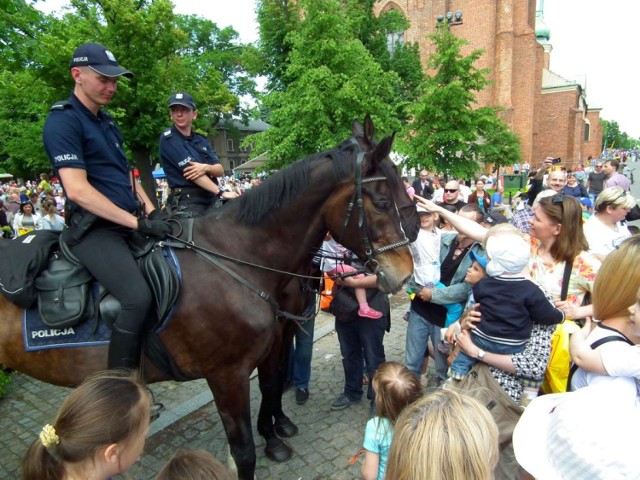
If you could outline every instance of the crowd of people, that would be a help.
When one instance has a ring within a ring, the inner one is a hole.
[[[336,319],[346,378],[345,392],[333,403],[344,409],[362,397],[361,370],[371,378],[371,361],[378,361],[368,395],[375,415],[365,428],[363,478],[529,478],[523,467],[536,478],[551,478],[540,474],[539,463],[529,461],[530,453],[540,448],[527,440],[528,429],[550,413],[539,406],[555,398],[570,405],[575,392],[563,393],[567,387],[580,391],[581,398],[610,399],[633,422],[640,420],[640,376],[638,366],[640,278],[635,267],[639,254],[640,238],[626,220],[637,220],[637,207],[626,175],[617,174],[620,166],[615,158],[593,161],[589,172],[568,171],[548,157],[538,169],[529,167],[529,188],[511,204],[504,200],[502,186],[484,176],[473,182],[471,194],[465,192],[463,179],[440,181],[422,170],[414,182],[402,178],[408,195],[416,201],[421,227],[417,240],[410,246],[415,268],[407,290],[410,296],[404,366],[384,362],[383,334],[371,342],[372,322],[350,323],[350,338],[340,339],[344,318]],[[456,446],[439,437],[440,443],[432,442],[442,424],[449,421],[444,408],[435,414],[427,431],[420,430],[430,412],[423,406],[454,399],[419,396],[413,403],[402,403],[417,381],[424,388],[429,357],[435,360],[437,396],[454,395],[473,365],[484,364],[497,385],[523,411],[531,409],[513,447],[510,430],[507,442],[493,440],[497,424],[482,406],[484,418],[460,412],[461,431],[446,423],[450,435],[462,433],[469,450],[456,461]],[[599,467],[584,454],[578,455],[589,472],[606,471],[588,478],[617,478],[638,472],[633,459],[614,453],[615,468]],[[557,477],[583,478],[563,465],[562,452],[547,453]],[[571,331],[571,359],[575,365],[570,371],[568,356],[560,370],[556,364],[562,360],[563,332]],[[484,439],[484,461],[470,466],[478,436]],[[616,427],[599,422],[598,434],[604,439],[615,437]],[[588,387],[610,382],[618,386],[614,393],[591,392]],[[399,416],[385,412],[393,400],[407,406]],[[396,378],[393,392],[379,379],[388,377],[392,371]],[[583,440],[597,446],[601,440],[594,433]],[[448,456],[449,463],[433,456],[434,450]],[[374,344],[380,356],[366,357]],[[355,288],[356,282],[346,279],[337,281]],[[487,184],[496,184],[495,194],[484,189]],[[359,335],[367,335],[368,342],[359,342]],[[611,343],[599,348],[604,337]],[[575,415],[565,420],[575,422]]]

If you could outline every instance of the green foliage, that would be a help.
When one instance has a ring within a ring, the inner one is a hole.
[[[251,137],[251,142],[255,144],[254,153],[259,154],[268,151],[271,160],[266,168],[279,168],[303,157],[332,147],[349,136],[351,124],[355,118],[362,119],[367,113],[371,114],[378,129],[383,132],[396,131],[401,125],[391,106],[399,103],[396,95],[401,81],[395,72],[385,72],[363,45],[352,33],[352,21],[339,0],[302,0],[299,5],[305,13],[297,28],[287,36],[292,45],[283,79],[286,87],[283,91],[273,91],[264,96],[263,101],[270,115],[268,120],[272,128]]]
[[[4,370],[4,366],[0,364],[0,398],[4,397],[8,393],[12,379],[12,373],[8,373]]]
[[[618,123],[615,121],[609,121],[604,119],[600,119],[603,137],[602,142],[604,148],[626,149],[635,148],[637,147],[640,140],[631,137],[625,132],[621,132]]]
[[[291,43],[288,36],[298,27],[300,12],[297,2],[286,0],[257,0],[256,12],[260,35],[259,48],[264,60],[263,74],[267,77],[267,89],[281,91],[285,89],[286,85],[284,77],[289,62],[288,58],[291,50]]]
[[[173,90],[187,90],[194,95],[200,114],[197,127],[210,134],[220,118],[234,115],[247,117],[252,114],[239,100],[240,96],[253,94],[255,90],[254,75],[261,70],[261,59],[255,47],[239,43],[237,33],[231,28],[219,29],[214,23],[199,17],[174,15],[171,0],[72,0],[70,10],[61,18],[45,15],[34,9],[24,0],[1,0],[7,3],[7,9],[0,10],[0,126],[4,134],[0,141],[0,166],[17,175],[33,175],[49,165],[44,155],[41,138],[42,125],[52,103],[67,98],[73,86],[69,73],[68,63],[75,48],[86,41],[97,41],[112,50],[121,64],[135,73],[135,78],[119,82],[119,91],[107,109],[116,119],[134,160],[141,169],[150,170],[160,133],[170,123],[166,103]]]
[[[427,68],[434,73],[427,77],[421,86],[421,98],[409,107],[410,120],[402,134],[398,149],[407,156],[407,167],[426,168],[455,176],[470,177],[480,170],[481,161],[504,166],[520,159],[519,140],[498,116],[498,110],[493,107],[475,108],[475,95],[488,84],[488,70],[475,68],[474,64],[483,52],[477,49],[466,56],[461,55],[461,47],[467,43],[450,32],[447,25],[443,25],[429,38],[435,43],[435,51],[428,59]]]

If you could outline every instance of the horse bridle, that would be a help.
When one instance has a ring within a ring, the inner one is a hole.
[[[368,183],[383,181],[388,181],[387,176],[381,176],[362,178],[362,165],[366,152],[359,152],[356,159],[356,163],[354,185],[354,190],[350,201],[348,205],[343,227],[339,238],[338,243],[342,244],[343,238],[352,216],[354,206],[357,206],[358,212],[358,226],[365,252],[366,258],[363,268],[363,271],[371,267],[370,271],[377,274],[382,274],[377,261],[373,257],[377,255],[407,245],[411,243],[403,230],[405,236],[404,240],[374,249],[369,238],[364,209],[364,203],[362,193],[362,185]],[[357,140],[353,137],[351,140],[357,144]],[[398,209],[395,199],[394,200],[394,206]]]

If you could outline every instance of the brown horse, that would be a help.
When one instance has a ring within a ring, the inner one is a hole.
[[[284,322],[280,320],[286,312],[299,313],[306,303],[291,274],[307,274],[313,250],[320,248],[326,230],[364,260],[369,270],[377,275],[379,288],[387,293],[397,291],[412,273],[412,262],[407,243],[415,239],[419,226],[418,216],[403,187],[394,165],[388,158],[392,142],[390,136],[377,144],[373,138],[373,124],[367,116],[364,129],[359,122],[354,122],[352,138],[332,150],[311,156],[277,173],[258,187],[209,216],[196,219],[193,232],[195,244],[210,251],[238,259],[246,263],[220,259],[231,275],[187,249],[177,252],[183,272],[183,285],[176,314],[160,337],[183,375],[188,379],[206,378],[224,426],[240,479],[253,479],[256,459],[251,424],[249,376],[258,366],[263,400],[259,417],[259,431],[267,439],[267,454],[282,461],[290,456],[290,449],[277,437],[295,434],[297,429],[281,410],[282,387],[277,370],[283,355]],[[106,368],[107,347],[73,348],[24,352],[21,327],[22,310],[1,298],[0,303],[0,363],[43,381],[60,386],[75,386],[91,373]],[[147,382],[167,380],[171,377],[145,360],[142,372]]]

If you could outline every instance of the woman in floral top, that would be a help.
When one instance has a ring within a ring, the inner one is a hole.
[[[558,194],[540,199],[534,209],[534,216],[531,220],[531,230],[528,238],[531,244],[531,256],[529,264],[529,273],[532,279],[547,291],[556,301],[560,301],[565,262],[574,259],[570,278],[566,302],[559,303],[569,318],[575,319],[593,315],[592,305],[582,306],[586,294],[592,290],[600,263],[595,257],[587,252],[588,245],[582,229],[581,207],[575,198]],[[551,350],[551,337],[556,327],[550,326],[534,325],[530,340],[522,352],[511,355],[503,355],[487,352],[483,361],[492,367],[491,371],[503,388],[515,401],[519,401],[522,388],[522,378],[541,378],[547,366]],[[483,241],[488,230],[484,227],[443,209],[429,201],[425,207],[438,213],[448,221],[459,231],[479,241]],[[475,358],[479,350],[471,341],[468,335],[463,335],[457,337],[458,345],[465,353]],[[479,312],[473,312],[466,318],[472,321],[479,316]],[[469,328],[469,321],[463,322],[463,327]]]

